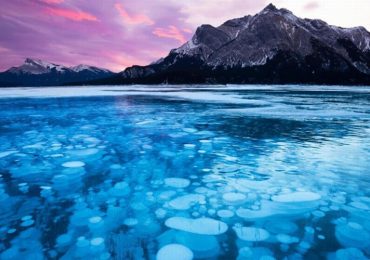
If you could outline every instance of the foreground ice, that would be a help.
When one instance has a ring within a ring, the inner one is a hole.
[[[303,86],[267,86],[205,86],[119,87],[83,87],[63,89],[57,88],[0,89],[0,144],[0,259],[246,259],[370,259],[370,179],[368,173],[370,166],[370,88],[362,88]]]

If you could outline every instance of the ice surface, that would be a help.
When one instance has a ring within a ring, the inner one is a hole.
[[[370,213],[370,195],[369,190],[370,148],[370,91],[369,87],[271,86],[162,86],[127,86],[89,87],[0,89],[0,204],[0,259],[155,259],[160,250],[174,243],[190,250],[194,259],[298,259],[326,257],[330,259],[369,259]]]

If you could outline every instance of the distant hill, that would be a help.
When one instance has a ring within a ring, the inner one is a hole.
[[[33,59],[27,58],[21,66],[17,67],[13,67],[4,72],[0,73],[0,86],[4,87],[19,86],[44,86],[63,85],[75,82],[81,82],[95,80],[114,76],[114,73],[108,70],[86,65],[80,65],[72,67],[66,67],[61,65],[55,64],[37,59]]]

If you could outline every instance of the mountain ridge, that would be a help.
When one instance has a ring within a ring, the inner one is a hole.
[[[278,84],[301,83],[326,84],[370,84],[370,33],[363,27],[346,28],[330,25],[320,19],[300,19],[287,9],[279,9],[270,4],[254,16],[249,15],[229,20],[217,27],[210,25],[201,25],[190,40],[178,48],[171,50],[168,56],[153,64],[145,66],[133,66],[124,70],[112,81],[123,84],[138,83],[152,84],[165,83],[179,84],[184,83],[269,83]]]
[[[106,78],[113,76],[114,73],[106,69],[96,67],[82,64],[69,67],[45,61],[40,59],[26,58],[23,64],[17,67],[12,67],[4,72],[0,73],[0,86],[33,86],[38,85],[42,86],[61,85],[70,84],[74,82],[79,82],[88,81]]]

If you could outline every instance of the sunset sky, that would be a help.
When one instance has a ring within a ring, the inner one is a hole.
[[[190,39],[197,26],[206,23],[216,26],[222,23],[228,19],[256,13],[271,2],[280,8],[285,7],[301,17],[316,18],[323,19],[329,23],[344,27],[363,26],[370,30],[370,20],[369,16],[370,0],[268,0],[136,0],[0,0],[0,70],[2,71],[12,66],[20,65],[26,57],[39,58],[55,63],[66,65],[88,64],[119,71],[134,64],[145,65],[167,54],[171,49],[179,46]]]

